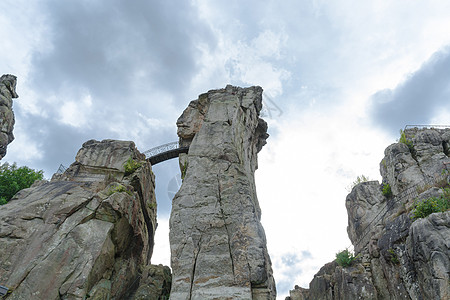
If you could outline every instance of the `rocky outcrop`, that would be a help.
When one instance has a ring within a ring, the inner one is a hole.
[[[19,98],[16,92],[16,88],[17,78],[13,75],[8,74],[0,77],[0,161],[6,154],[8,144],[14,140],[13,129],[15,121],[14,115],[12,109],[12,98]]]
[[[310,284],[309,295],[303,299],[325,299],[329,300],[336,299],[365,299],[369,300],[377,299],[377,292],[369,278],[365,275],[365,271],[363,266],[359,264],[346,268],[339,267],[336,262],[325,264],[314,277]]]
[[[64,174],[56,176],[49,182],[37,182],[30,188],[21,191],[0,210],[0,284],[13,290],[8,299],[117,299],[142,299],[144,293],[149,299],[159,299],[163,290],[161,286],[151,289],[163,281],[167,287],[169,279],[151,280],[159,277],[158,267],[150,266],[154,233],[156,226],[156,204],[154,190],[154,177],[151,167],[142,154],[137,151],[133,142],[106,140],[100,142],[92,140],[85,143],[76,156],[76,160]],[[170,277],[170,271],[164,270],[166,277]],[[153,290],[156,294],[145,293]]]
[[[171,261],[173,276],[171,299],[275,299],[276,294],[270,259],[267,251],[265,233],[260,222],[261,212],[255,191],[254,173],[257,168],[257,153],[265,143],[267,136],[267,124],[258,117],[262,106],[262,91],[261,87],[241,88],[228,86],[224,89],[214,90],[199,96],[198,100],[192,101],[177,122],[181,146],[190,146],[188,155],[180,155],[180,165],[184,179],[181,188],[173,200],[170,224]]]
[[[334,262],[326,265],[317,273],[310,284],[309,295],[304,299],[424,299],[450,299],[450,211],[433,213],[425,218],[414,220],[413,215],[414,204],[422,200],[442,196],[442,187],[449,187],[450,178],[449,174],[450,160],[449,154],[450,129],[413,129],[405,130],[405,135],[401,142],[386,147],[384,159],[380,162],[380,170],[383,180],[382,185],[375,181],[362,183],[354,187],[346,200],[348,215],[348,235],[354,247],[357,258],[351,267],[344,268]]]
[[[309,290],[304,288],[302,288],[296,285],[293,290],[290,291],[290,295],[288,299],[293,300],[304,300],[308,298],[309,296]]]
[[[135,293],[132,299],[135,300],[144,300],[153,299],[164,300],[168,300],[170,295],[171,285],[172,280],[170,267],[165,266],[161,265],[149,265],[144,268],[141,280],[140,279],[139,287]]]

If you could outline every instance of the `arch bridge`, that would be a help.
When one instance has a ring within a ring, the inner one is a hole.
[[[176,158],[182,153],[188,153],[189,147],[187,146],[182,147],[179,142],[173,142],[165,144],[155,147],[143,152],[143,153],[152,166],[161,162],[171,159]]]
[[[177,142],[173,142],[165,144],[155,147],[143,152],[145,156],[147,161],[153,166],[161,162],[171,159],[176,158],[182,153],[188,153],[189,147],[187,146],[182,146]],[[64,173],[67,167],[61,164],[55,174],[60,174]]]

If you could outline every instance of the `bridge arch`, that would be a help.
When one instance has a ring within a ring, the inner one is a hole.
[[[143,152],[145,156],[147,161],[149,161],[152,166],[164,161],[175,158],[178,158],[179,154],[184,153],[188,153],[189,146],[181,146],[179,142],[172,142],[155,147]],[[61,164],[55,174],[60,174],[64,173],[67,167]]]
[[[188,153],[189,147],[187,146],[181,146],[179,142],[173,142],[165,144],[150,149],[142,153],[146,156],[147,161],[149,161],[152,166],[164,161],[171,159],[176,158],[182,153]]]

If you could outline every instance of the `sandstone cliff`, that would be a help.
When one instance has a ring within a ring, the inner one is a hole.
[[[167,267],[150,265],[156,221],[156,204],[154,190],[154,177],[150,165],[142,154],[138,152],[132,142],[105,140],[101,142],[92,140],[85,143],[76,156],[76,160],[64,174],[57,175],[49,182],[37,182],[30,188],[21,191],[0,210],[0,284],[8,287],[12,292],[7,299],[98,299],[164,299],[168,295],[170,288],[170,271]]]
[[[241,88],[228,86],[224,89],[213,90],[199,96],[198,100],[192,101],[177,122],[179,138],[182,146],[190,146],[189,153],[180,156],[180,167],[184,178],[182,186],[173,201],[170,223],[171,262],[173,275],[171,299],[275,299],[276,294],[270,259],[267,251],[265,234],[260,221],[261,213],[256,194],[254,179],[254,173],[257,168],[257,153],[266,142],[267,134],[267,124],[258,117],[262,106],[262,91],[261,87]]]
[[[385,151],[385,156],[380,165],[380,170],[383,180],[382,184],[376,181],[366,182],[356,185],[346,199],[346,205],[348,213],[348,234],[358,258],[350,267],[344,268],[333,262],[325,265],[314,277],[308,290],[298,288],[291,291],[291,300],[351,299],[414,299],[425,300],[450,299],[450,211],[433,213],[424,218],[412,220],[414,203],[421,200],[440,196],[443,192],[442,187],[448,187],[450,166],[450,129],[415,129],[406,130],[403,142],[392,144]]]
[[[12,98],[18,98],[16,91],[16,85],[17,81],[15,76],[7,74],[0,77],[0,160],[6,155],[7,145],[14,140],[13,129],[15,121],[14,116],[12,109]]]

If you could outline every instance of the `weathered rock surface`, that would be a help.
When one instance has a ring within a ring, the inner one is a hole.
[[[138,152],[132,142],[105,140],[100,142],[92,140],[85,143],[76,156],[76,160],[63,175],[56,176],[49,182],[40,182],[27,189],[21,191],[0,210],[0,284],[8,287],[14,291],[7,299],[87,299],[142,299],[142,292],[134,298],[133,293],[139,289],[140,279],[143,278],[142,283],[148,286],[151,282],[148,270],[153,247],[153,239],[156,226],[156,205],[154,193],[154,177],[151,167],[142,154]],[[130,158],[137,163],[136,168],[126,171],[124,166]],[[148,299],[158,299],[161,295],[151,294]]]
[[[173,276],[171,299],[275,299],[276,294],[270,259],[267,251],[265,234],[260,221],[261,213],[256,194],[254,178],[254,172],[257,168],[257,153],[265,143],[267,126],[265,122],[258,117],[262,104],[262,91],[261,87],[241,88],[228,86],[224,89],[214,90],[199,96],[198,100],[192,101],[177,122],[181,145],[190,145],[189,154],[180,156],[180,166],[184,175],[183,184],[173,200],[170,224],[171,261]]]
[[[441,187],[448,187],[450,160],[449,155],[450,129],[413,129],[406,130],[405,135],[410,144],[396,143],[386,148],[384,158],[380,164],[380,172],[383,178],[383,185],[376,182],[367,182],[357,185],[347,197],[346,204],[348,215],[348,234],[358,258],[351,267],[343,268],[334,262],[326,265],[317,273],[310,284],[309,295],[304,299],[424,299],[450,299],[450,211],[434,213],[423,219],[411,220],[414,202],[443,194]],[[391,187],[392,195],[381,192],[387,183]]]
[[[296,285],[293,290],[290,291],[290,296],[286,298],[290,300],[305,300],[308,298],[309,294],[309,290],[304,288],[302,288]]]
[[[8,144],[14,140],[13,129],[15,121],[14,115],[12,109],[12,98],[19,98],[16,92],[16,88],[17,78],[13,75],[8,74],[0,77],[0,161],[6,154]]]
[[[346,268],[339,267],[336,262],[331,262],[333,263],[326,264],[314,277],[310,284],[309,294],[306,299],[373,299],[377,299],[377,292],[369,278],[365,275],[365,271],[363,266],[359,264]]]
[[[145,267],[143,273],[141,281],[140,279],[139,287],[133,297],[133,300],[144,300],[153,299],[164,300],[168,300],[170,294],[172,278],[171,275],[171,271],[169,267],[161,265],[150,265]]]

